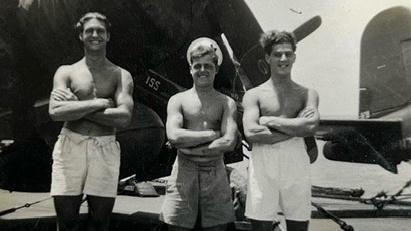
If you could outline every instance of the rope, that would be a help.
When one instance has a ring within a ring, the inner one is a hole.
[[[0,216],[6,215],[7,214],[12,213],[22,208],[28,208],[33,205],[36,204],[40,203],[47,200],[51,199],[51,197],[48,197],[31,203],[27,203],[21,206],[8,209],[0,211]]]

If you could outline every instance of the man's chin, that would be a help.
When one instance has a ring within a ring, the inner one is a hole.
[[[105,45],[103,44],[100,44],[96,45],[88,45],[86,48],[91,51],[97,51],[105,49]]]

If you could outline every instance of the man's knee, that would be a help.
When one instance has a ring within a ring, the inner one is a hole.
[[[90,215],[89,224],[89,226],[93,227],[90,229],[93,230],[101,230],[105,231],[106,230],[108,231],[109,229],[109,225],[110,221],[109,217],[94,216]]]
[[[111,214],[111,210],[107,209],[104,210],[100,208],[89,208],[89,222],[95,229],[96,230],[108,230]]]
[[[221,224],[223,225],[219,225],[211,227],[203,228],[203,231],[226,231],[227,229],[227,224]]]
[[[89,216],[90,224],[97,230],[108,230],[111,215],[115,199],[115,198],[102,197],[94,196],[87,195],[87,199],[89,208]]]
[[[190,229],[181,227],[172,225],[168,225],[168,230],[171,231],[188,231],[192,229]]]
[[[287,230],[288,231],[307,231],[308,229],[309,221],[300,221],[290,220],[286,220]]]
[[[79,230],[79,224],[80,222],[79,215],[73,214],[61,214],[57,216],[57,226],[59,231],[74,231]]]
[[[78,230],[78,225],[80,220],[79,215],[79,209],[81,204],[81,200],[82,196],[80,195],[78,196],[55,196],[53,197],[57,218],[57,223],[59,230],[59,231],[72,230]]]
[[[252,220],[251,221],[251,226],[253,231],[271,231],[273,227],[273,222],[271,221]]]

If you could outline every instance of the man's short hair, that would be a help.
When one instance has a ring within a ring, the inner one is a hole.
[[[76,22],[75,28],[78,33],[82,33],[82,32],[84,29],[84,24],[90,20],[92,19],[96,19],[104,23],[105,27],[107,32],[110,32],[111,27],[111,23],[109,21],[106,16],[101,13],[97,12],[88,12],[81,17],[77,23]]]
[[[262,34],[260,38],[260,44],[264,50],[266,54],[270,55],[272,51],[272,49],[274,45],[287,43],[291,44],[293,51],[296,51],[296,42],[295,38],[293,34],[289,32],[283,31],[272,30]]]
[[[222,62],[222,53],[220,48],[217,43],[213,40],[204,36],[193,41],[190,45],[187,51],[187,60],[190,66],[191,64],[192,66],[193,59],[198,58],[205,57],[203,56],[210,55],[211,57],[213,62],[216,66],[220,66]]]

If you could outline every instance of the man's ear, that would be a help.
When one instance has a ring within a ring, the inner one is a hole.
[[[270,56],[266,54],[265,55],[265,60],[267,63],[271,63],[269,61]]]
[[[107,41],[110,41],[110,33],[107,33]]]
[[[215,67],[216,71],[216,74],[219,72],[220,66],[216,65]]]
[[[79,37],[80,41],[83,41],[83,37],[82,33],[79,33]]]
[[[191,75],[193,75],[193,70],[191,65],[189,65],[189,70]]]

